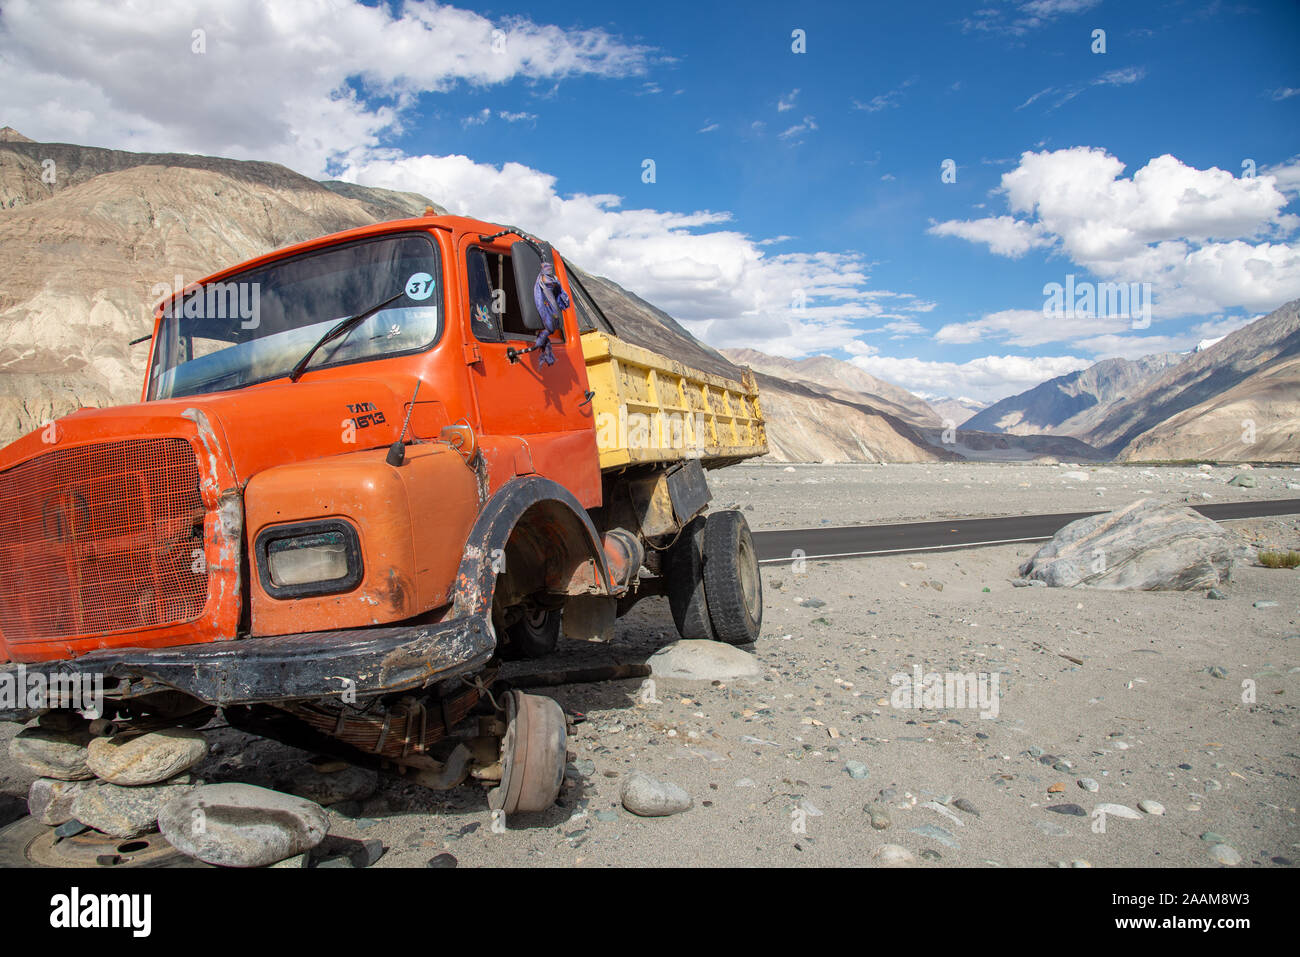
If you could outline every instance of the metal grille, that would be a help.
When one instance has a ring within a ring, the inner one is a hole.
[[[192,621],[202,613],[208,594],[208,575],[204,558],[204,507],[200,494],[197,462],[190,444],[182,438],[126,440],[52,451],[0,473],[0,630],[11,644],[72,637]]]

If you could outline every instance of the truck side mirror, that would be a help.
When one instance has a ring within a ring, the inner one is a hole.
[[[541,270],[542,261],[538,250],[531,244],[521,240],[512,244],[511,251],[512,266],[522,319],[525,328],[531,331],[538,331],[544,328],[544,322],[536,306],[533,293],[535,283]]]

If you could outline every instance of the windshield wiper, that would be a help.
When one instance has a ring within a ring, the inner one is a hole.
[[[296,382],[300,377],[315,354],[322,346],[346,333],[390,304],[406,295],[405,288],[396,294],[376,305],[364,311],[343,319],[322,336],[293,368],[289,375],[291,381]]]

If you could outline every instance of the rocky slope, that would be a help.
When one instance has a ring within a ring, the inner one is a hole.
[[[848,362],[822,355],[796,360],[773,356],[749,349],[734,349],[722,351],[732,361],[779,379],[806,383],[825,393],[853,402],[865,403],[914,426],[941,426],[943,419],[924,400],[898,386],[875,377]]]
[[[1081,436],[1102,421],[1110,409],[1136,393],[1147,383],[1184,357],[1176,353],[1163,353],[1132,360],[1117,358],[1106,359],[1086,369],[1051,379],[1020,394],[1003,399],[962,422],[964,428],[987,432],[1003,432],[1018,435],[1045,434]]]
[[[1161,374],[1131,398],[1114,406],[1098,425],[1079,437],[1125,461],[1200,458],[1249,461],[1300,461],[1300,323],[1300,300],[1296,300],[1237,330]]]

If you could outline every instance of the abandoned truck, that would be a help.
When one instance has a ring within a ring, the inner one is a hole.
[[[516,228],[427,211],[424,217],[382,223],[309,241],[230,268],[180,290],[157,306],[141,403],[77,411],[0,450],[0,669],[53,678],[104,677],[102,733],[170,725],[202,726],[220,708],[229,724],[264,736],[406,774],[431,787],[452,787],[472,778],[489,788],[489,806],[507,813],[543,810],[556,800],[565,768],[566,717],[555,700],[510,688],[496,676],[501,660],[547,655],[562,633],[589,640],[609,637],[615,619],[647,595],[666,595],[680,635],[742,644],[758,637],[762,616],[761,580],[747,522],[739,510],[709,512],[705,471],[766,452],[764,423],[751,373],[739,381],[701,372],[625,340],[551,247]],[[13,707],[0,717],[26,721],[41,711]]]

